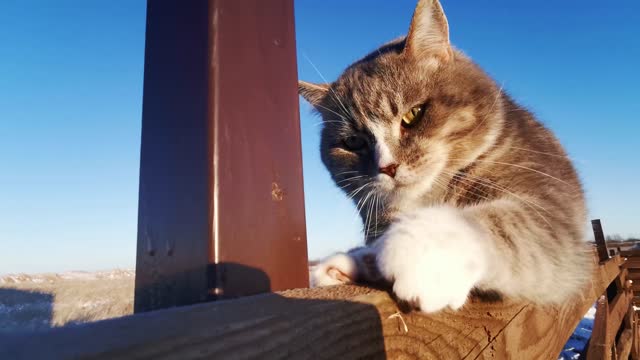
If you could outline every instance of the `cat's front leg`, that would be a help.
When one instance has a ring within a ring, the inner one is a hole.
[[[346,253],[338,253],[325,258],[314,267],[311,273],[311,287],[317,287],[346,284],[358,282],[375,282],[382,279],[376,263],[376,249],[371,247],[359,247],[353,249]]]
[[[488,264],[489,241],[487,236],[479,226],[469,219],[458,209],[450,207],[430,207],[416,210],[398,217],[390,226],[387,232],[371,246],[377,253],[377,265],[383,277],[393,283],[393,291],[398,298],[419,307],[423,312],[435,312],[448,306],[456,310],[465,303],[470,292],[483,278],[487,272]]]

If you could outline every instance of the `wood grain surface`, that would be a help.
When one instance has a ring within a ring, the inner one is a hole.
[[[473,298],[459,311],[445,311],[428,315],[417,312],[406,312],[384,291],[358,286],[342,286],[314,289],[300,289],[276,293],[150,312],[117,319],[23,336],[15,335],[0,338],[0,359],[32,359],[36,358],[61,359],[77,358],[104,359],[196,359],[213,358],[236,359],[353,359],[358,358],[401,359],[556,359],[562,347],[585,312],[619,274],[620,258],[616,256],[594,268],[593,278],[582,294],[560,307],[541,307],[526,303],[505,300],[491,302]]]

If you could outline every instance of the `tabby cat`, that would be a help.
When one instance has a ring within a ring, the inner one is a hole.
[[[316,84],[299,81],[299,92],[322,116],[321,156],[334,181],[355,203],[364,223],[365,246],[331,256],[316,266],[311,281],[317,286],[363,281],[386,281],[392,284],[396,296],[426,312],[462,307],[472,290],[497,292],[503,296],[545,304],[558,304],[579,291],[591,272],[591,259],[583,236],[586,214],[583,191],[574,167],[556,138],[528,111],[514,102],[488,75],[449,42],[448,23],[438,0],[419,0],[407,36],[384,45],[350,66],[332,83]]]

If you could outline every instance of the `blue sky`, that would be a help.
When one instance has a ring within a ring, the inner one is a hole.
[[[145,3],[139,0],[87,1],[72,0],[38,1],[4,0],[0,5],[0,229],[0,273],[103,269],[134,266],[144,46]],[[591,217],[601,217],[606,232],[640,236],[640,192],[636,186],[640,177],[639,114],[640,3],[634,0],[605,2],[568,0],[563,2],[463,1],[443,0],[450,25],[452,42],[487,70],[514,98],[534,111],[543,122],[553,129],[576,162],[587,192]],[[381,44],[406,32],[415,3],[411,0],[390,1],[296,0],[296,19],[299,77],[309,81],[322,81],[307,57],[327,79],[335,79],[344,67]],[[309,252],[313,259],[360,243],[359,222],[350,203],[335,189],[318,158],[319,120],[302,101],[301,115]]]

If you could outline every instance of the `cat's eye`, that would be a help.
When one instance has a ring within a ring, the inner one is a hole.
[[[365,145],[365,140],[361,137],[356,135],[353,135],[349,136],[344,139],[344,143],[347,148],[351,150],[358,150],[362,149]]]
[[[416,106],[402,116],[402,118],[401,125],[406,128],[412,127],[422,116],[424,112],[424,107],[422,106]]]

